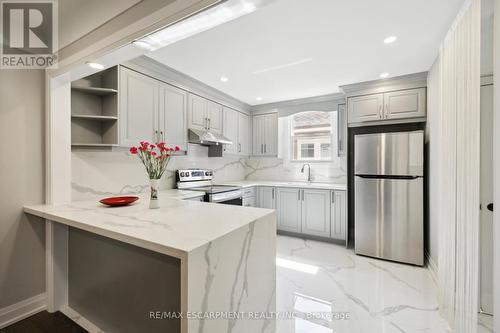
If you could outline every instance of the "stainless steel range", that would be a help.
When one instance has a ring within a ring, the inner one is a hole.
[[[242,191],[239,187],[219,185],[213,185],[212,181],[213,177],[213,170],[195,169],[186,169],[182,170],[177,170],[177,188],[180,189],[205,192],[204,201],[218,203],[236,205],[242,205]]]

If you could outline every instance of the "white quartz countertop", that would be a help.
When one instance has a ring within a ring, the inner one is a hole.
[[[247,187],[260,186],[286,187],[305,188],[319,189],[340,190],[346,190],[348,185],[344,184],[322,183],[318,183],[310,182],[312,183],[302,182],[297,182],[289,181],[291,182],[281,181],[271,181],[249,180],[243,181],[221,182],[217,183],[221,185],[226,185],[237,186],[243,188]]]
[[[149,209],[149,200],[147,194],[139,195],[140,200],[130,206],[118,207],[107,207],[94,200],[90,201],[80,201],[62,205],[37,205],[24,207],[25,212],[43,218],[148,249],[179,258],[185,258],[186,254],[212,241],[228,234],[269,214],[275,214],[273,210],[181,200],[168,197],[168,191],[161,191],[160,196],[160,209]],[[200,192],[175,190],[170,192],[174,197],[196,195]]]
[[[190,199],[199,197],[203,197],[205,193],[203,192],[197,191],[183,190],[173,189],[170,189],[166,190],[161,190],[158,197],[163,198],[177,199],[181,200]]]

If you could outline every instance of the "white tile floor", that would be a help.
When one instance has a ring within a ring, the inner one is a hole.
[[[426,269],[413,266],[394,263],[355,255],[352,251],[338,245],[283,236],[278,236],[277,251],[277,312],[299,312],[298,318],[277,321],[277,332],[282,333],[374,333],[449,332],[448,324],[439,316],[435,285]],[[314,312],[326,312],[347,313],[350,319],[332,320],[324,316],[317,318],[308,318],[307,314]]]

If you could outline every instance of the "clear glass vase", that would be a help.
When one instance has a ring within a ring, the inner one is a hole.
[[[150,179],[150,203],[149,208],[152,209],[156,209],[160,207],[159,204],[158,191],[159,193],[159,184],[160,180],[158,179]]]

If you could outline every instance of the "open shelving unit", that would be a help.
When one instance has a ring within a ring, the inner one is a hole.
[[[115,66],[79,80],[72,82],[71,89],[71,129],[72,147],[78,147],[103,148],[117,146],[119,137],[118,121],[119,116],[118,107],[118,67]]]

